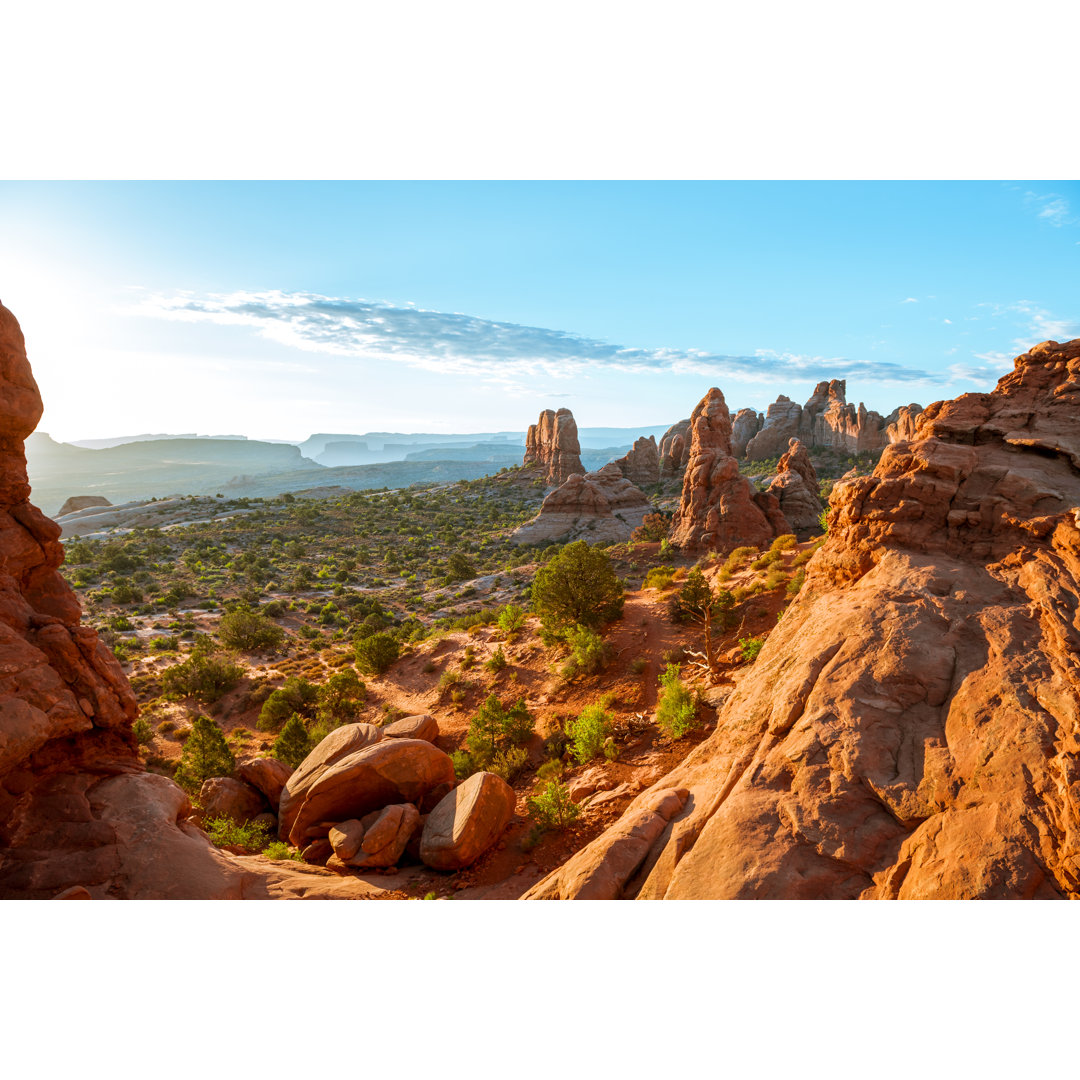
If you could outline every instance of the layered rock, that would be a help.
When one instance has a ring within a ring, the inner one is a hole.
[[[557,411],[545,410],[540,414],[538,422],[527,429],[526,450],[523,462],[524,466],[539,466],[546,483],[556,486],[563,483],[572,475],[585,473],[580,458],[580,448],[576,422],[570,410],[564,408]]]
[[[749,441],[761,431],[765,418],[753,408],[743,408],[738,411],[732,421],[732,455],[738,459],[744,458]]]
[[[635,441],[631,450],[625,456],[611,463],[618,467],[623,477],[635,485],[656,484],[660,478],[660,457],[654,436],[640,437]]]
[[[781,511],[792,528],[797,530],[817,527],[822,509],[817,475],[808,453],[799,439],[792,438],[787,451],[779,461],[777,472],[770,484],[769,491],[778,501]]]
[[[807,583],[721,711],[716,732],[656,788],[686,787],[690,796],[622,886],[621,895],[648,898],[1080,898],[1080,339],[1063,345],[1047,341],[1020,357],[992,394],[971,394],[929,407],[914,420],[914,439],[887,447],[873,475],[838,484],[832,496],[827,543],[808,564]],[[611,829],[574,859],[601,861]],[[648,791],[631,804],[627,817],[647,804]]]
[[[652,508],[646,495],[622,475],[616,463],[610,463],[596,472],[573,476],[546,497],[537,516],[514,531],[510,538],[517,544],[526,544],[583,539],[592,543],[609,543],[627,540]]]
[[[790,531],[776,498],[768,493],[758,493],[741,473],[731,451],[731,419],[720,389],[712,388],[694,410],[691,419],[691,443],[679,507],[673,519],[671,541],[688,552],[729,550],[737,546],[765,546],[776,536]]]
[[[660,461],[661,478],[670,479],[681,476],[688,460],[689,444],[690,420],[686,419],[674,424],[662,437],[658,450]]]

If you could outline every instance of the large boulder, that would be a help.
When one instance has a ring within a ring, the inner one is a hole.
[[[513,815],[516,799],[513,789],[501,778],[492,773],[480,772],[470,777],[445,797],[427,817],[420,843],[420,857],[425,864],[438,870],[456,870],[470,865],[496,842]]]
[[[412,739],[387,739],[370,745],[334,761],[318,775],[313,783],[291,801],[289,821],[285,822],[283,810],[281,830],[295,846],[303,848],[312,840],[328,834],[329,824],[359,817],[393,803],[419,803],[425,794],[440,784],[453,782],[454,770],[450,757],[427,741]]]
[[[275,758],[263,757],[240,761],[235,771],[237,778],[249,784],[262,793],[276,813],[279,805],[282,792],[294,770]]]
[[[382,729],[383,735],[388,738],[401,738],[422,739],[433,744],[439,736],[439,728],[437,720],[429,714],[419,714],[405,717],[386,725]]]
[[[775,536],[791,532],[776,499],[767,493],[758,493],[741,473],[732,452],[730,415],[720,389],[712,388],[694,410],[691,419],[691,447],[678,509],[672,523],[671,541],[688,552],[711,551],[724,552],[738,546],[767,546]]]
[[[421,816],[416,806],[410,803],[388,805],[367,815],[362,819],[351,819],[332,828],[328,838],[335,854],[344,866],[362,868],[382,868],[394,866],[398,863],[420,822]]]
[[[260,791],[244,781],[225,777],[213,777],[204,782],[199,793],[199,801],[203,822],[224,816],[240,824],[247,823],[267,810],[266,798]]]
[[[330,732],[308,755],[288,779],[281,793],[278,809],[279,825],[279,834],[282,839],[288,839],[292,824],[309,791],[324,773],[337,762],[355,752],[383,740],[382,730],[374,724],[355,723],[342,726]]]

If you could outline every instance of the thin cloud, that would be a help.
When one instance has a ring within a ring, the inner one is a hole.
[[[894,363],[813,356],[759,349],[752,355],[727,355],[698,350],[648,349],[626,347],[556,330],[487,320],[464,314],[425,310],[412,305],[276,291],[202,295],[148,295],[127,311],[157,319],[247,327],[264,338],[308,352],[402,364],[414,369],[479,378],[518,393],[538,378],[579,379],[598,369],[635,375],[682,374],[756,382],[784,378],[811,380],[846,378],[906,383],[946,381],[944,375]]]
[[[1033,211],[1038,219],[1054,227],[1061,227],[1080,224],[1080,219],[1073,212],[1067,198],[1054,193],[1042,195],[1029,191],[1024,196],[1025,204]]]
[[[901,301],[902,304],[917,303],[919,302],[917,298],[908,297]]]

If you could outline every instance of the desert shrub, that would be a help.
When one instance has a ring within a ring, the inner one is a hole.
[[[602,638],[592,630],[579,625],[566,633],[566,641],[571,651],[570,656],[563,666],[561,673],[564,679],[572,679],[578,675],[595,673],[603,668],[607,660],[608,650]]]
[[[806,573],[804,569],[800,568],[792,577],[787,585],[786,591],[788,595],[793,596],[797,595],[805,582]]]
[[[354,641],[354,647],[357,666],[366,673],[381,676],[397,659],[400,654],[400,642],[389,633],[378,632]]]
[[[276,840],[271,842],[262,850],[262,854],[266,857],[275,861],[288,859],[302,862],[303,860],[300,852],[292,848],[286,843],[280,840]]]
[[[474,646],[470,643],[464,650],[460,663],[460,667],[462,671],[468,671],[475,665],[476,659]]]
[[[563,765],[560,760],[554,759],[545,762],[538,768],[536,774],[538,779],[545,781],[561,778],[563,771]]]
[[[362,710],[366,697],[366,686],[351,668],[345,668],[332,676],[316,690],[316,715],[319,720],[327,722],[334,726],[353,721]]]
[[[295,712],[285,723],[280,733],[273,743],[272,754],[275,758],[295,770],[308,755],[313,747],[310,736],[301,718]]]
[[[510,782],[525,769],[528,758],[528,752],[524,747],[514,746],[496,752],[488,767],[488,771],[492,772]]]
[[[484,663],[484,667],[494,675],[506,667],[508,663],[504,652],[500,644],[490,659]]]
[[[463,781],[478,771],[479,767],[470,753],[463,750],[455,750],[449,755],[454,768],[455,776],[458,781]]]
[[[828,522],[829,509],[827,508],[822,510],[818,518],[818,523],[824,534],[829,533],[829,520]]]
[[[503,736],[515,745],[521,745],[527,742],[533,736],[535,729],[535,722],[533,716],[528,710],[523,699],[519,698],[510,708],[505,710],[505,717],[503,723]]]
[[[770,546],[770,551],[775,552],[782,552],[788,550],[796,545],[798,541],[794,534],[784,534],[775,538]]]
[[[631,542],[656,542],[665,540],[670,527],[670,517],[659,513],[651,513],[644,516],[641,523],[631,534]]]
[[[750,661],[754,661],[758,656],[765,641],[765,636],[739,638],[739,644],[743,659]]]
[[[210,653],[202,648],[196,648],[186,661],[168,668],[161,676],[162,692],[171,697],[193,697],[207,704],[213,704],[237,683],[243,674],[243,668],[225,657]]]
[[[457,551],[453,551],[447,561],[447,567],[446,580],[448,584],[476,577],[476,570],[464,555]]]
[[[766,577],[763,588],[767,591],[775,590],[788,581],[788,576],[781,566],[774,566]]]
[[[599,703],[593,703],[585,708],[568,726],[567,733],[573,741],[571,752],[580,765],[603,754],[605,743],[611,734],[613,718]]]
[[[149,745],[152,741],[154,737],[153,729],[145,717],[141,716],[134,721],[132,726],[132,730],[138,745],[143,746]]]
[[[120,604],[142,603],[143,599],[143,595],[142,591],[125,581],[117,581],[111,588],[111,598],[115,603]]]
[[[499,751],[528,741],[534,731],[534,721],[521,698],[506,710],[495,695],[491,693],[472,718],[466,738],[466,746],[476,768],[487,768]]]
[[[218,817],[204,822],[204,827],[212,843],[218,846],[235,846],[258,852],[267,847],[271,839],[269,826],[266,822],[240,824],[227,817]]]
[[[761,570],[769,567],[781,561],[782,555],[781,551],[769,549],[758,558],[751,563],[751,569],[756,570]]]
[[[508,637],[514,635],[524,627],[526,615],[523,609],[513,604],[509,604],[501,608],[496,618],[497,625]]]
[[[671,587],[675,571],[673,567],[665,566],[651,568],[647,573],[643,583],[643,588],[654,588],[660,590],[665,590]]]
[[[252,610],[246,602],[241,602],[223,615],[219,623],[218,634],[222,642],[229,647],[242,651],[251,651],[257,649],[269,649],[277,647],[284,638],[284,631],[264,615]]]
[[[579,624],[594,630],[621,616],[624,601],[622,584],[617,577],[606,554],[582,541],[577,541],[566,546],[536,573],[532,588],[532,605],[548,632],[558,632]]]
[[[190,794],[197,794],[204,781],[213,777],[230,776],[235,768],[235,761],[223,733],[216,723],[208,717],[200,715],[196,717],[182,751],[180,763],[174,775],[175,781]]]
[[[568,788],[557,779],[551,779],[538,795],[527,800],[527,812],[541,829],[562,829],[580,815],[580,809],[570,797]]]
[[[668,664],[660,678],[661,692],[657,707],[656,722],[661,731],[673,739],[678,739],[697,726],[695,715],[696,711],[694,697],[679,678],[680,670],[678,665]]]
[[[262,705],[257,723],[258,730],[271,731],[279,729],[291,715],[298,713],[309,718],[314,715],[319,689],[306,679],[299,676],[289,676],[281,687],[271,692]]]

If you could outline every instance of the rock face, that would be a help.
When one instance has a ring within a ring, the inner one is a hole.
[[[293,799],[288,824],[290,842],[300,848],[328,834],[327,824],[357,818],[395,803],[420,802],[425,794],[440,784],[454,782],[454,767],[447,754],[425,741],[416,739],[386,739],[333,761],[307,789],[299,807]],[[283,798],[281,829],[287,828]]]
[[[616,463],[610,463],[596,472],[572,476],[545,499],[537,516],[517,529],[510,538],[520,544],[582,539],[594,543],[608,543],[627,540],[651,510],[651,505],[645,494],[622,475]]]
[[[889,425],[898,419],[901,409],[886,418],[860,404],[856,407],[846,402],[846,379],[819,382],[805,405],[801,406],[782,395],[769,407],[761,429],[745,444],[745,457],[750,460],[762,460],[778,456],[784,452],[791,438],[798,438],[806,447],[827,448],[852,452],[881,449],[895,439],[889,434]],[[919,405],[912,405],[905,408],[918,412]]]
[[[720,389],[712,388],[694,410],[691,419],[691,445],[679,507],[673,519],[671,541],[688,552],[711,551],[723,552],[742,545],[765,546],[776,536],[791,531],[774,496],[767,493],[755,493],[749,481],[739,473],[738,465],[731,452],[731,420]]]
[[[889,443],[913,440],[916,436],[916,419],[922,411],[922,407],[914,403],[907,406],[900,406],[888,419],[887,436]]]
[[[747,446],[752,438],[760,431],[764,422],[764,417],[754,409],[744,408],[738,411],[732,421],[732,455],[738,459],[745,457]]]
[[[1065,345],[1047,341],[1020,357],[992,394],[971,394],[929,407],[915,419],[915,439],[887,447],[874,474],[838,484],[832,497],[828,541],[810,563],[804,587],[719,715],[717,731],[659,786],[688,788],[687,805],[667,826],[622,894],[653,898],[1080,898],[1080,431],[1080,338]],[[606,833],[584,851],[599,852]]]
[[[691,420],[685,419],[670,427],[661,440],[659,450],[661,477],[665,479],[671,479],[682,475],[687,463],[689,452],[689,436]]]
[[[263,794],[276,813],[279,805],[282,792],[294,770],[274,758],[264,757],[243,761],[236,767],[236,774],[239,779],[251,785]]]
[[[655,437],[638,437],[629,453],[612,463],[619,468],[621,475],[635,485],[656,484],[660,478],[660,458]]]
[[[109,500],[101,496],[73,496],[67,499],[57,514],[57,517],[62,517],[67,514],[92,507],[108,507],[112,505]]]
[[[440,870],[456,870],[470,865],[498,840],[513,814],[516,798],[512,788],[494,773],[481,772],[473,775],[444,797],[427,818],[422,834],[419,853],[424,864]]]
[[[818,526],[822,505],[819,495],[818,477],[806,449],[799,440],[792,438],[788,450],[780,460],[777,473],[770,484],[769,492],[777,498],[782,512],[793,529],[810,529]]]
[[[557,486],[563,483],[572,475],[585,473],[580,458],[580,448],[576,422],[570,410],[564,408],[557,411],[546,410],[541,413],[537,423],[528,428],[526,440],[526,450],[523,462],[524,466],[537,465],[542,470],[546,483]]]

